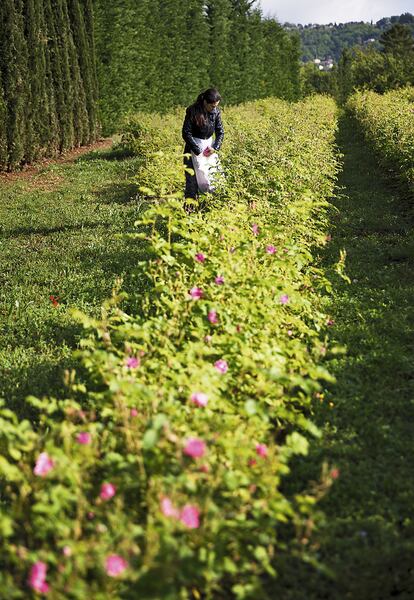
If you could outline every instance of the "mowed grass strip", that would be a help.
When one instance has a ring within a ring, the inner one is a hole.
[[[114,234],[130,231],[140,211],[137,182],[134,178],[138,162],[138,158],[126,158],[118,151],[111,149],[85,154],[72,163],[50,165],[37,173],[8,181],[3,179],[0,183],[0,394],[12,408],[18,410],[27,394],[58,394],[62,387],[64,370],[73,364],[71,356],[81,334],[81,328],[71,320],[70,309],[76,307],[92,315],[98,315],[102,301],[110,295],[117,278],[131,271],[141,256],[139,242],[124,239]],[[123,290],[134,284],[130,277],[123,285]]]

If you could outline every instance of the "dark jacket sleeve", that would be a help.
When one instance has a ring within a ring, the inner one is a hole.
[[[214,142],[212,146],[215,150],[219,150],[222,144],[224,137],[224,129],[223,125],[220,111],[217,111],[217,115],[215,125],[215,138]]]
[[[191,150],[194,154],[199,155],[202,151],[198,144],[196,143],[192,134],[192,125],[191,120],[189,114],[189,110],[187,109],[182,129],[182,136],[184,140],[189,146]]]

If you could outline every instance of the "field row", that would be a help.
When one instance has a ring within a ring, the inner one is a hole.
[[[361,125],[366,139],[373,147],[385,166],[393,170],[404,182],[409,184],[411,190],[414,190],[414,88],[408,87],[403,89],[391,91],[383,95],[370,91],[361,91],[352,96],[348,102],[348,107]]]
[[[131,120],[124,141],[141,156],[137,177],[146,209],[129,238],[131,245],[147,243],[146,258],[136,265],[137,292],[131,291],[128,298],[118,289],[103,307],[99,321],[75,310],[72,315],[86,330],[78,356],[83,369],[67,374],[67,400],[29,398],[27,407],[38,415],[36,428],[4,407],[0,412],[1,468],[3,483],[0,522],[3,568],[0,574],[0,598],[26,598],[28,587],[54,599],[164,598],[264,598],[263,574],[276,575],[279,555],[287,552],[313,559],[307,550],[316,518],[315,504],[336,478],[335,470],[324,469],[320,482],[291,497],[282,492],[282,481],[289,473],[292,456],[307,454],[310,436],[320,435],[312,422],[312,407],[325,382],[333,380],[322,364],[331,350],[327,336],[331,319],[321,309],[321,296],[330,290],[330,283],[315,263],[315,254],[327,243],[328,199],[332,194],[337,167],[334,145],[336,110],[332,100],[315,97],[296,106],[269,99],[225,111],[226,141],[222,161],[227,180],[216,196],[206,199],[207,209],[187,215],[181,201],[182,174],[179,113],[160,118],[140,115]]]

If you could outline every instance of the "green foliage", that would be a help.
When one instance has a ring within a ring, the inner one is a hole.
[[[409,184],[410,190],[414,193],[414,88],[408,87],[404,89],[388,92],[382,96],[370,91],[360,92],[351,97],[346,105],[358,121],[366,138],[373,147],[384,165],[392,169],[402,181]]]
[[[411,29],[406,25],[397,23],[383,33],[379,40],[380,44],[384,47],[385,52],[400,56],[404,58],[411,55],[411,60],[414,60],[414,41]]]
[[[313,63],[307,63],[301,67],[301,87],[303,96],[307,96],[314,93],[327,94],[337,98],[338,93],[337,86],[337,80],[336,73],[329,71],[329,72],[321,70]]]
[[[334,148],[336,109],[331,99],[316,97],[294,106],[272,99],[225,110],[227,138],[222,156],[227,185],[209,205],[209,211],[187,214],[182,208],[182,180],[166,187],[162,165],[175,160],[175,147],[170,142],[170,124],[156,116],[140,126],[139,115],[128,127],[126,142],[143,155],[137,179],[140,184],[153,161],[165,156],[145,194],[148,207],[127,239],[131,247],[146,242],[146,258],[136,266],[136,282],[147,282],[145,294],[133,287],[128,297],[116,290],[97,319],[75,310],[73,316],[86,330],[78,355],[84,370],[67,374],[67,400],[28,398],[27,405],[36,417],[36,427],[3,407],[0,412],[0,433],[2,489],[0,594],[5,598],[29,597],[28,572],[35,561],[45,562],[51,598],[85,599],[218,597],[265,598],[263,575],[276,576],[280,555],[290,553],[312,561],[312,553],[305,549],[319,516],[315,504],[333,482],[326,472],[319,483],[289,497],[281,488],[294,456],[302,457],[308,452],[308,438],[319,434],[312,421],[314,393],[333,380],[322,364],[329,342],[320,298],[330,286],[322,271],[314,265],[314,252],[325,244],[328,198],[332,194],[337,166]],[[113,553],[125,559],[127,568],[117,578],[109,575],[104,563]],[[202,456],[193,458],[183,451],[190,437],[204,441]],[[37,476],[33,469],[44,451],[52,461],[48,473]],[[101,486],[105,482],[115,485],[113,498],[101,498]],[[191,396],[199,391],[207,395],[207,405],[198,407]],[[144,139],[157,129],[161,131],[149,150]],[[178,132],[183,115],[168,115]],[[203,291],[202,298],[192,298],[188,291],[196,287]]]
[[[97,0],[95,9],[98,70],[101,97],[100,108],[105,131],[112,132],[118,129],[125,115],[143,111],[164,113],[175,106],[191,104],[203,89],[213,86],[218,87],[226,103],[233,104],[271,95],[293,100],[299,98],[299,39],[284,31],[276,21],[262,19],[260,10],[253,8],[253,2],[236,2],[232,0],[193,0],[186,2],[151,0],[119,0],[112,2]]]
[[[402,56],[388,52],[380,52],[373,50],[365,51],[357,49],[351,51],[343,52],[336,74],[339,98],[342,103],[357,89],[365,88],[380,93],[414,84],[414,63],[409,54]]]

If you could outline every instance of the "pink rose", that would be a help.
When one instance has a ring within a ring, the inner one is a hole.
[[[178,509],[174,506],[170,498],[166,497],[164,497],[161,501],[161,509],[164,516],[171,518],[178,519],[179,517],[179,513]]]
[[[281,296],[279,300],[282,305],[286,305],[289,301],[289,296],[286,294],[285,294]]]
[[[120,575],[127,569],[128,565],[127,561],[117,554],[112,554],[114,555],[110,555],[106,558],[105,565],[105,569],[107,574],[112,577],[116,577]]]
[[[266,248],[266,252],[269,254],[275,254],[277,250],[275,246],[273,245],[267,245]]]
[[[218,285],[223,285],[224,283],[224,277],[222,276],[216,276],[215,279],[215,283]]]
[[[88,432],[81,432],[77,434],[76,439],[79,444],[83,445],[87,445],[91,443],[92,439],[92,437],[90,433]]]
[[[33,590],[42,594],[46,594],[49,590],[49,586],[46,582],[47,565],[44,562],[38,561],[32,565],[29,575],[28,582],[29,585]]]
[[[218,359],[214,364],[214,368],[215,366],[216,370],[223,374],[225,374],[228,370],[228,364],[225,360],[221,359]]]
[[[266,445],[264,444],[258,443],[260,444],[256,444],[256,454],[261,457],[266,457],[268,454],[268,449]]]
[[[191,395],[190,401],[200,407],[203,407],[207,406],[208,401],[208,397],[205,393],[201,392],[196,392]]]
[[[133,418],[137,417],[138,415],[139,414],[137,409],[135,408],[131,408],[130,411],[130,417]]]
[[[203,294],[203,292],[201,288],[197,287],[193,287],[189,292],[189,296],[190,295],[192,299],[198,299],[202,298]]]
[[[198,528],[200,523],[199,518],[199,514],[200,516],[199,510],[196,506],[187,504],[182,508],[180,515],[180,520],[187,528],[194,529]]]
[[[125,362],[125,365],[129,368],[133,369],[134,368],[138,368],[140,365],[140,359],[136,357],[132,357],[127,358]]]
[[[198,458],[204,456],[206,449],[206,445],[204,441],[200,439],[196,438],[189,438],[186,443],[183,449],[183,453],[188,456],[194,458]]]
[[[208,313],[208,319],[211,324],[217,324],[218,322],[218,316],[216,311],[214,310],[210,310]]]
[[[204,263],[206,259],[206,256],[202,253],[200,252],[195,255],[195,259],[197,262]]]
[[[34,470],[34,474],[41,477],[45,477],[49,471],[53,469],[54,465],[54,461],[50,458],[47,452],[43,452],[38,456]]]
[[[100,495],[99,493],[101,499],[106,501],[111,499],[116,493],[116,486],[115,486],[111,483],[106,483],[106,482],[101,485]]]

